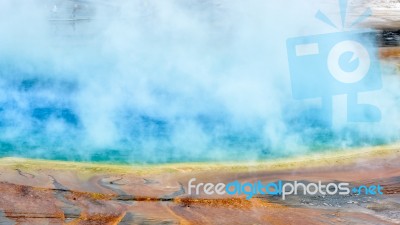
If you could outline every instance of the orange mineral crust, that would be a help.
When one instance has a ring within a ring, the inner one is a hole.
[[[400,60],[400,47],[383,47],[385,48],[380,48],[379,53],[380,53],[380,57],[384,59],[389,59],[391,58]]]
[[[142,166],[91,164],[54,161],[47,161],[6,158],[0,159],[0,222],[6,224],[197,224],[342,224],[395,224],[400,222],[399,214],[400,206],[400,151],[397,145],[305,156],[297,158],[271,161],[260,161],[248,163],[194,163]],[[347,196],[316,196],[306,195],[290,196],[284,201],[278,196],[256,195],[248,201],[243,195],[188,195],[188,181],[192,178],[196,178],[198,182],[231,182],[235,180],[243,182],[287,180],[292,181],[296,180],[308,182],[348,182],[359,185],[382,184],[384,194],[380,196],[351,195]]]

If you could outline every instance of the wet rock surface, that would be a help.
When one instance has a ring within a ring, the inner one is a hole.
[[[292,163],[277,166],[278,170],[270,168],[250,167],[240,167],[233,165],[206,166],[198,167],[188,164],[165,167],[133,168],[127,167],[123,170],[114,166],[114,170],[104,171],[109,167],[105,166],[79,164],[66,168],[60,163],[48,161],[47,163],[26,161],[22,163],[17,160],[9,160],[0,164],[0,224],[209,224],[385,224],[400,224],[400,150],[392,150],[393,154],[372,159],[362,159],[358,156],[356,162],[344,164],[336,159],[327,159],[326,166],[322,167],[295,169],[285,169],[285,165],[292,165]],[[326,182],[349,182],[356,185],[381,184],[385,195],[374,196],[350,194],[343,196],[302,195],[288,196],[285,201],[278,196],[256,196],[247,201],[244,196],[228,195],[218,196],[188,195],[187,182],[195,176],[199,182],[230,182],[235,179],[244,182],[253,182],[258,179],[267,182],[278,180],[312,182],[319,180]],[[345,161],[346,156],[340,159]],[[366,165],[374,165],[373,168]]]

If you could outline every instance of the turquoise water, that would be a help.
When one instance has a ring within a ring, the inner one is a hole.
[[[378,99],[383,114],[381,123],[363,124],[347,124],[332,128],[325,120],[319,103],[293,100],[286,52],[286,40],[294,36],[327,32],[326,26],[313,18],[320,5],[305,6],[300,0],[277,3],[255,0],[248,4],[241,1],[124,1],[107,5],[85,2],[69,15],[72,5],[54,7],[39,1],[31,1],[18,4],[8,0],[0,2],[0,157],[10,156],[64,160],[132,163],[165,163],[172,162],[256,160],[291,156],[314,152],[390,143],[398,139],[400,134],[398,79],[386,76],[384,87],[379,96],[370,100]]]
[[[186,119],[196,123],[208,137],[207,141],[200,142],[198,137],[192,138],[193,133],[184,134],[188,141],[182,140],[183,146],[175,143],[176,137],[175,131],[177,127],[184,129],[187,124],[182,124],[179,118],[170,119],[153,117],[128,108],[120,110],[115,122],[122,133],[116,141],[101,146],[90,143],[85,125],[76,109],[73,101],[75,93],[79,91],[79,84],[69,81],[32,79],[20,80],[15,79],[3,80],[3,95],[12,97],[2,99],[0,111],[0,141],[0,155],[4,157],[11,156],[62,160],[131,163],[155,163],[209,161],[220,161],[255,160],[276,158],[303,154],[307,152],[317,152],[363,146],[384,144],[391,141],[383,137],[372,137],[365,133],[349,128],[336,132],[318,120],[318,108],[305,108],[297,114],[288,113],[284,121],[286,126],[290,128],[286,135],[296,135],[299,139],[294,147],[302,150],[295,149],[291,151],[268,143],[262,134],[264,127],[255,125],[250,127],[233,125],[231,120],[218,114],[198,115]],[[287,112],[292,112],[289,104]]]

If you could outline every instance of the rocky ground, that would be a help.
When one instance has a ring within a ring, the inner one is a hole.
[[[354,17],[359,15],[367,8],[371,8],[372,12],[372,17],[369,18],[364,24],[369,27],[371,26],[380,29],[394,29],[398,30],[400,27],[400,2],[397,0],[351,0],[351,13]]]
[[[10,158],[2,159],[0,165],[0,224],[161,224],[343,224],[400,224],[400,149],[397,145],[382,149],[377,149],[332,155],[320,155],[269,163],[239,164],[185,164],[154,166],[120,166],[29,160]],[[248,201],[242,196],[188,196],[187,183],[193,176],[200,182],[230,182],[236,179],[243,182],[289,180],[335,182],[344,181],[356,184],[381,184],[384,188],[384,195],[380,196],[350,195],[344,196],[292,196],[284,201],[278,196],[257,196]]]

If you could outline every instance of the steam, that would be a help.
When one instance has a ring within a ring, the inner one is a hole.
[[[384,90],[379,92],[379,104],[384,111],[383,121],[378,124],[353,125],[332,129],[320,125],[315,115],[318,105],[292,100],[285,43],[287,38],[302,35],[316,34],[333,31],[311,17],[319,8],[327,7],[314,1],[291,0],[273,3],[259,0],[243,1],[209,1],[193,0],[147,1],[98,1],[94,4],[77,1],[77,6],[71,1],[4,0],[0,4],[0,150],[4,156],[23,156],[59,159],[140,162],[156,162],[218,160],[249,160],[303,153],[315,149],[381,144],[397,140],[399,133],[398,78],[385,76]]]

